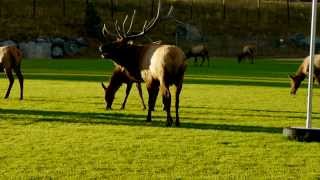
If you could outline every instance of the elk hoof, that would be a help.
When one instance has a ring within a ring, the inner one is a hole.
[[[172,118],[168,118],[166,124],[167,127],[171,127],[173,123]]]
[[[176,120],[175,125],[177,127],[181,126],[180,125],[180,122],[177,122]]]
[[[106,107],[107,112],[108,110],[112,110],[112,108],[110,107]]]
[[[151,122],[152,120],[151,115],[148,115],[146,121],[147,122]]]

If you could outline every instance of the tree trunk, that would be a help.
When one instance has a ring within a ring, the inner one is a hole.
[[[113,0],[110,0],[111,7],[110,5],[111,11],[111,16],[113,20],[114,18],[114,4]]]
[[[190,13],[190,18],[192,21],[193,15],[193,0],[191,0]]]
[[[152,0],[151,9],[150,17],[153,17],[154,13],[154,0]]]
[[[66,4],[65,0],[62,0],[62,12],[63,10],[62,14],[63,12],[63,17],[67,16],[66,15]]]
[[[222,0],[222,4],[223,16],[224,21],[226,18],[226,5],[225,0]]]
[[[260,10],[261,6],[261,0],[257,0],[257,16],[258,22],[260,22],[261,16],[261,8]]]
[[[290,23],[290,0],[288,0],[286,1],[287,5],[287,21],[289,25]]]
[[[33,0],[33,9],[32,16],[35,17],[36,15],[36,0]]]

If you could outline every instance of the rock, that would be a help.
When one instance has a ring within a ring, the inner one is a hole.
[[[23,53],[25,58],[31,58],[38,59],[47,58],[45,59],[51,58],[51,45],[53,45],[49,42],[41,42],[39,43],[32,41],[28,42],[23,42],[19,44],[19,46]]]
[[[16,42],[15,42],[11,40],[8,40],[0,42],[0,46],[17,46]]]

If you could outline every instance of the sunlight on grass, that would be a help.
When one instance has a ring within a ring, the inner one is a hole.
[[[287,74],[295,71],[299,62],[293,61],[284,61],[262,60],[253,65],[249,64],[238,64],[234,61],[215,59],[212,67],[197,67],[190,63],[186,74],[184,87],[181,96],[181,127],[165,128],[165,114],[162,110],[161,98],[158,99],[152,124],[145,122],[147,112],[142,110],[137,91],[134,86],[125,110],[119,110],[124,97],[125,87],[121,87],[116,96],[112,111],[105,111],[104,94],[99,82],[108,80],[113,66],[109,61],[91,60],[70,60],[48,61],[25,60],[23,65],[25,74],[25,100],[19,101],[19,85],[15,83],[9,100],[0,99],[0,179],[16,178],[27,179],[49,178],[60,179],[116,178],[129,179],[234,179],[244,178],[255,179],[316,179],[320,177],[319,143],[302,143],[288,140],[282,136],[282,128],[289,126],[305,126],[306,93],[305,82],[296,96],[290,96]],[[320,107],[318,99],[320,95],[319,87],[314,88],[314,127],[320,127]],[[0,78],[0,92],[4,94],[8,83],[6,79]],[[143,92],[147,103],[147,92],[144,86]]]

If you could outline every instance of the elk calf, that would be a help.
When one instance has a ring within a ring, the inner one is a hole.
[[[238,63],[242,63],[240,62],[244,59],[250,59],[252,65],[254,62],[256,50],[256,47],[253,45],[247,45],[245,46],[244,46],[241,52],[242,53],[239,53],[237,57],[238,57]]]
[[[208,63],[208,67],[209,65],[209,58],[208,49],[206,45],[200,44],[199,45],[193,46],[188,50],[186,54],[186,58],[188,59],[192,57],[194,57],[194,63],[197,64],[197,58],[198,56],[202,57],[202,61],[200,65],[201,67],[206,59]]]
[[[134,80],[124,68],[118,65],[116,65],[116,66],[111,77],[108,87],[107,87],[102,83],[101,83],[103,88],[105,92],[105,94],[106,110],[111,109],[114,98],[117,91],[124,82],[127,86],[126,87],[126,95],[121,107],[121,109],[124,109],[125,107],[128,96],[130,93],[132,86],[132,85],[135,81],[143,107],[143,109],[147,109],[146,108],[142,94],[141,83]]]
[[[2,70],[3,68],[9,81],[9,85],[6,93],[5,98],[8,98],[10,94],[11,89],[14,82],[14,78],[12,73],[12,69],[15,72],[19,80],[20,86],[20,100],[24,99],[23,98],[23,80],[24,82],[23,76],[21,70],[22,53],[17,47],[13,46],[3,46],[5,47],[0,47],[0,63]]]
[[[305,58],[304,59],[302,63],[299,67],[295,75],[289,75],[289,77],[291,81],[291,92],[289,92],[293,95],[295,95],[297,91],[300,86],[302,81],[308,76],[309,68],[309,60],[310,60],[309,56]],[[320,85],[320,55],[318,54],[314,56],[314,77]]]

